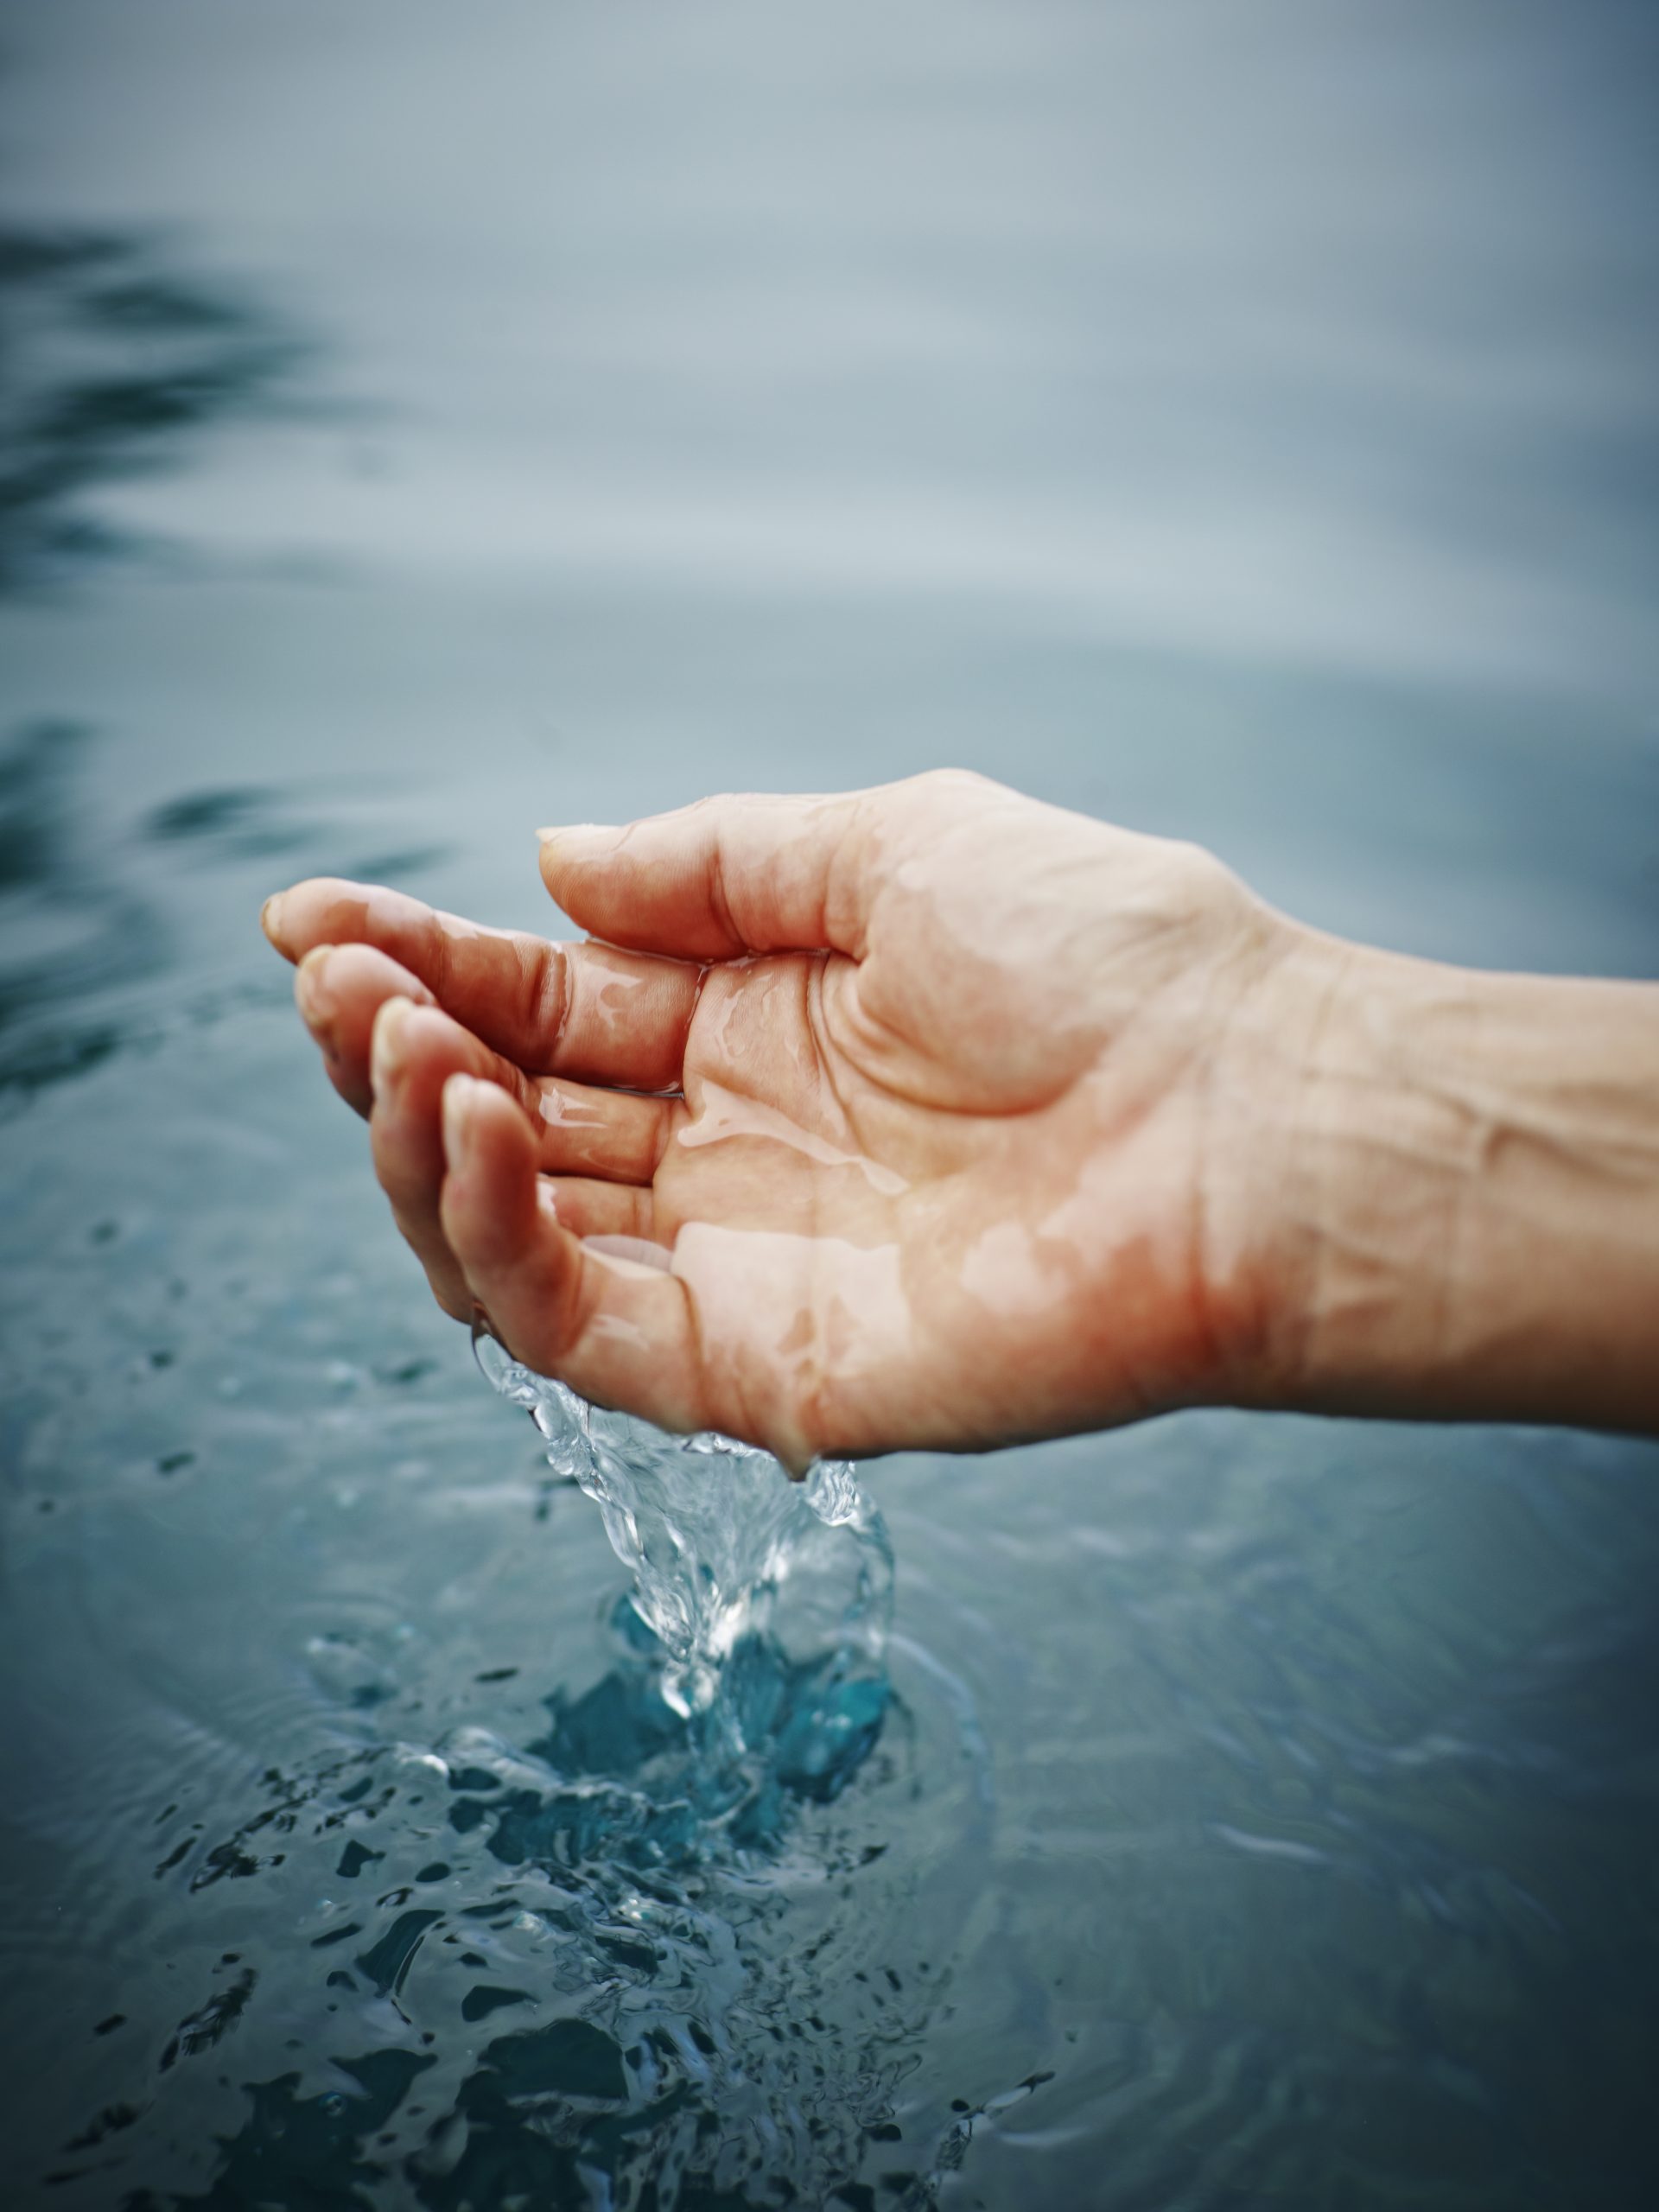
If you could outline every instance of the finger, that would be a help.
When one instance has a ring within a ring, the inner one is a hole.
[[[424,1116],[433,1129],[433,1147],[442,1084],[451,1074],[461,1072],[499,1085],[519,1104],[537,1132],[537,1166],[543,1173],[593,1176],[639,1184],[650,1183],[669,1141],[680,1102],[582,1085],[554,1077],[530,1077],[439,1008],[392,996],[372,1026],[372,1068],[365,1077],[377,1097],[396,1084],[408,1114]]]
[[[520,1101],[539,1124],[538,1165],[544,1173],[600,1177],[626,1184],[649,1185],[660,1164],[677,1122],[686,1110],[679,1101],[595,1088],[545,1076],[528,1083]]]
[[[652,1190],[629,1184],[575,1177],[543,1176],[543,1204],[550,1204],[559,1224],[578,1237],[615,1236],[654,1243],[655,1206]]]
[[[428,1013],[426,1022],[444,1024],[442,1033],[412,1041],[408,1033],[418,1017],[407,1001],[394,997],[385,1001],[375,1021],[370,1053],[373,1103],[370,1120],[371,1145],[376,1176],[386,1195],[398,1230],[420,1261],[439,1306],[458,1319],[469,1318],[474,1300],[462,1269],[447,1243],[439,1212],[444,1160],[438,1113],[442,1082],[454,1065],[484,1050],[439,1013]]]
[[[688,1297],[682,1281],[668,1271],[594,1253],[556,1220],[536,1174],[534,1134],[524,1116],[499,1090],[460,1077],[446,1084],[442,1121],[446,1167],[441,1216],[448,1242],[498,1335],[516,1357],[538,1372],[562,1379],[583,1395],[683,1432],[703,1427],[701,1376]]]
[[[376,1014],[387,998],[402,997],[427,1007],[436,1003],[421,980],[385,955],[365,944],[315,946],[301,960],[295,979],[296,1002],[308,1030],[321,1052],[325,1069],[338,1092],[353,1109],[366,1118],[373,1101],[369,1067],[370,1040]]]
[[[595,1177],[563,1174],[551,1183],[561,1218],[573,1234],[651,1237],[653,1209],[652,1193],[631,1182],[595,1179],[641,1168],[646,1181],[661,1151],[668,1102],[530,1080],[441,1012],[394,996],[383,1001],[372,1033],[370,1081],[373,1100],[370,1135],[375,1169],[400,1231],[423,1263],[437,1300],[445,1310],[462,1319],[471,1313],[472,1296],[444,1236],[439,1212],[444,1159],[438,1121],[444,1084],[457,1072],[493,1083],[514,1099],[531,1121],[542,1171],[596,1163]],[[550,1103],[560,1109],[550,1120],[543,1117]]]
[[[678,1085],[685,1036],[698,995],[699,972],[685,962],[649,957],[603,944],[556,944],[527,934],[483,928],[390,889],[321,877],[302,882],[268,901],[261,919],[273,945],[295,962],[315,946],[365,944],[377,948],[424,983],[442,1006],[494,1049],[528,1071],[555,1073],[646,1091],[669,1090]]]
[[[721,960],[747,952],[834,949],[861,957],[876,849],[872,793],[831,797],[725,796],[619,829],[585,825],[541,831],[543,879],[554,899],[579,925],[614,943],[686,959]]]

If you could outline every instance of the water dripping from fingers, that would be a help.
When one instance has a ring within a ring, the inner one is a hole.
[[[734,1802],[783,1789],[823,1801],[836,1796],[874,1745],[888,1704],[885,1652],[892,1611],[893,1558],[885,1527],[848,1462],[816,1460],[798,1483],[770,1452],[711,1432],[681,1437],[593,1404],[513,1359],[479,1316],[473,1332],[478,1364],[498,1393],[531,1414],[550,1465],[596,1503],[611,1546],[633,1577],[621,1626],[651,1666],[662,1702],[687,1725],[697,1771],[690,1794],[726,1820]]]

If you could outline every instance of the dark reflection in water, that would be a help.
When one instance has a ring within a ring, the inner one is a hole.
[[[138,541],[98,513],[98,493],[138,474],[179,468],[200,438],[221,424],[300,405],[300,372],[311,358],[310,346],[245,288],[197,276],[175,264],[162,240],[105,230],[0,228],[0,595],[61,589],[93,563],[138,550]],[[143,1025],[116,998],[160,976],[167,965],[168,937],[158,883],[146,881],[145,846],[207,845],[221,861],[276,856],[305,842],[273,791],[245,785],[197,792],[155,809],[128,850],[115,853],[98,833],[85,785],[96,737],[85,720],[45,716],[13,729],[0,747],[0,1088],[32,1088],[95,1067]]]
[[[19,730],[0,757],[0,1085],[32,1087],[93,1067],[113,1050],[121,1033],[118,1023],[92,1014],[81,1019],[77,1008],[98,995],[152,977],[164,963],[164,935],[154,903],[121,881],[119,872],[94,866],[86,839],[78,834],[73,789],[93,738],[90,730],[78,722],[41,721]]]
[[[118,837],[99,825],[95,776],[102,739],[84,721],[46,718],[27,721],[0,743],[0,1092],[29,1091],[91,1071],[123,1046],[156,1041],[181,1014],[152,988],[167,978],[191,918],[168,911],[180,905],[180,870],[208,869],[247,884],[241,900],[248,938],[266,871],[332,870],[391,882],[439,865],[448,849],[431,843],[398,849],[339,843],[339,830],[277,788],[242,784],[194,790],[149,809]],[[286,997],[286,982],[274,970],[255,982],[242,981],[191,995],[182,1018],[212,1022],[232,1005]]]
[[[155,241],[112,232],[0,229],[0,593],[61,582],[80,564],[124,550],[130,541],[98,516],[92,495],[114,481],[176,464],[183,447],[214,425],[292,403],[296,372],[308,358],[308,346],[250,296],[175,269]]]

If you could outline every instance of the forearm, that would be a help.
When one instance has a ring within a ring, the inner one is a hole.
[[[1544,1421],[1659,1431],[1659,986],[1489,975],[1314,942],[1306,964],[1319,1004],[1306,1029],[1306,1077],[1282,1173],[1287,1198],[1278,1272],[1285,1306],[1264,1395],[1313,1410]]]

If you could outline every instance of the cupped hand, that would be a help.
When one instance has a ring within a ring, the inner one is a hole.
[[[589,941],[561,944],[479,927],[386,890],[315,879],[270,902],[267,934],[299,968],[296,992],[337,1090],[370,1120],[377,1173],[442,1306],[461,1319],[480,1307],[514,1356],[590,1397],[681,1431],[709,1427],[767,1446],[791,1464],[917,1446],[961,1449],[1110,1423],[1183,1403],[1251,1395],[1271,1344],[1275,1294],[1259,1193],[1274,1181],[1275,1084],[1294,1083],[1307,985],[1286,1000],[1278,979],[1309,962],[1306,935],[1262,906],[1209,855],[1042,805],[974,776],[949,772],[843,797],[719,798],[625,828],[543,832],[544,883]]]

